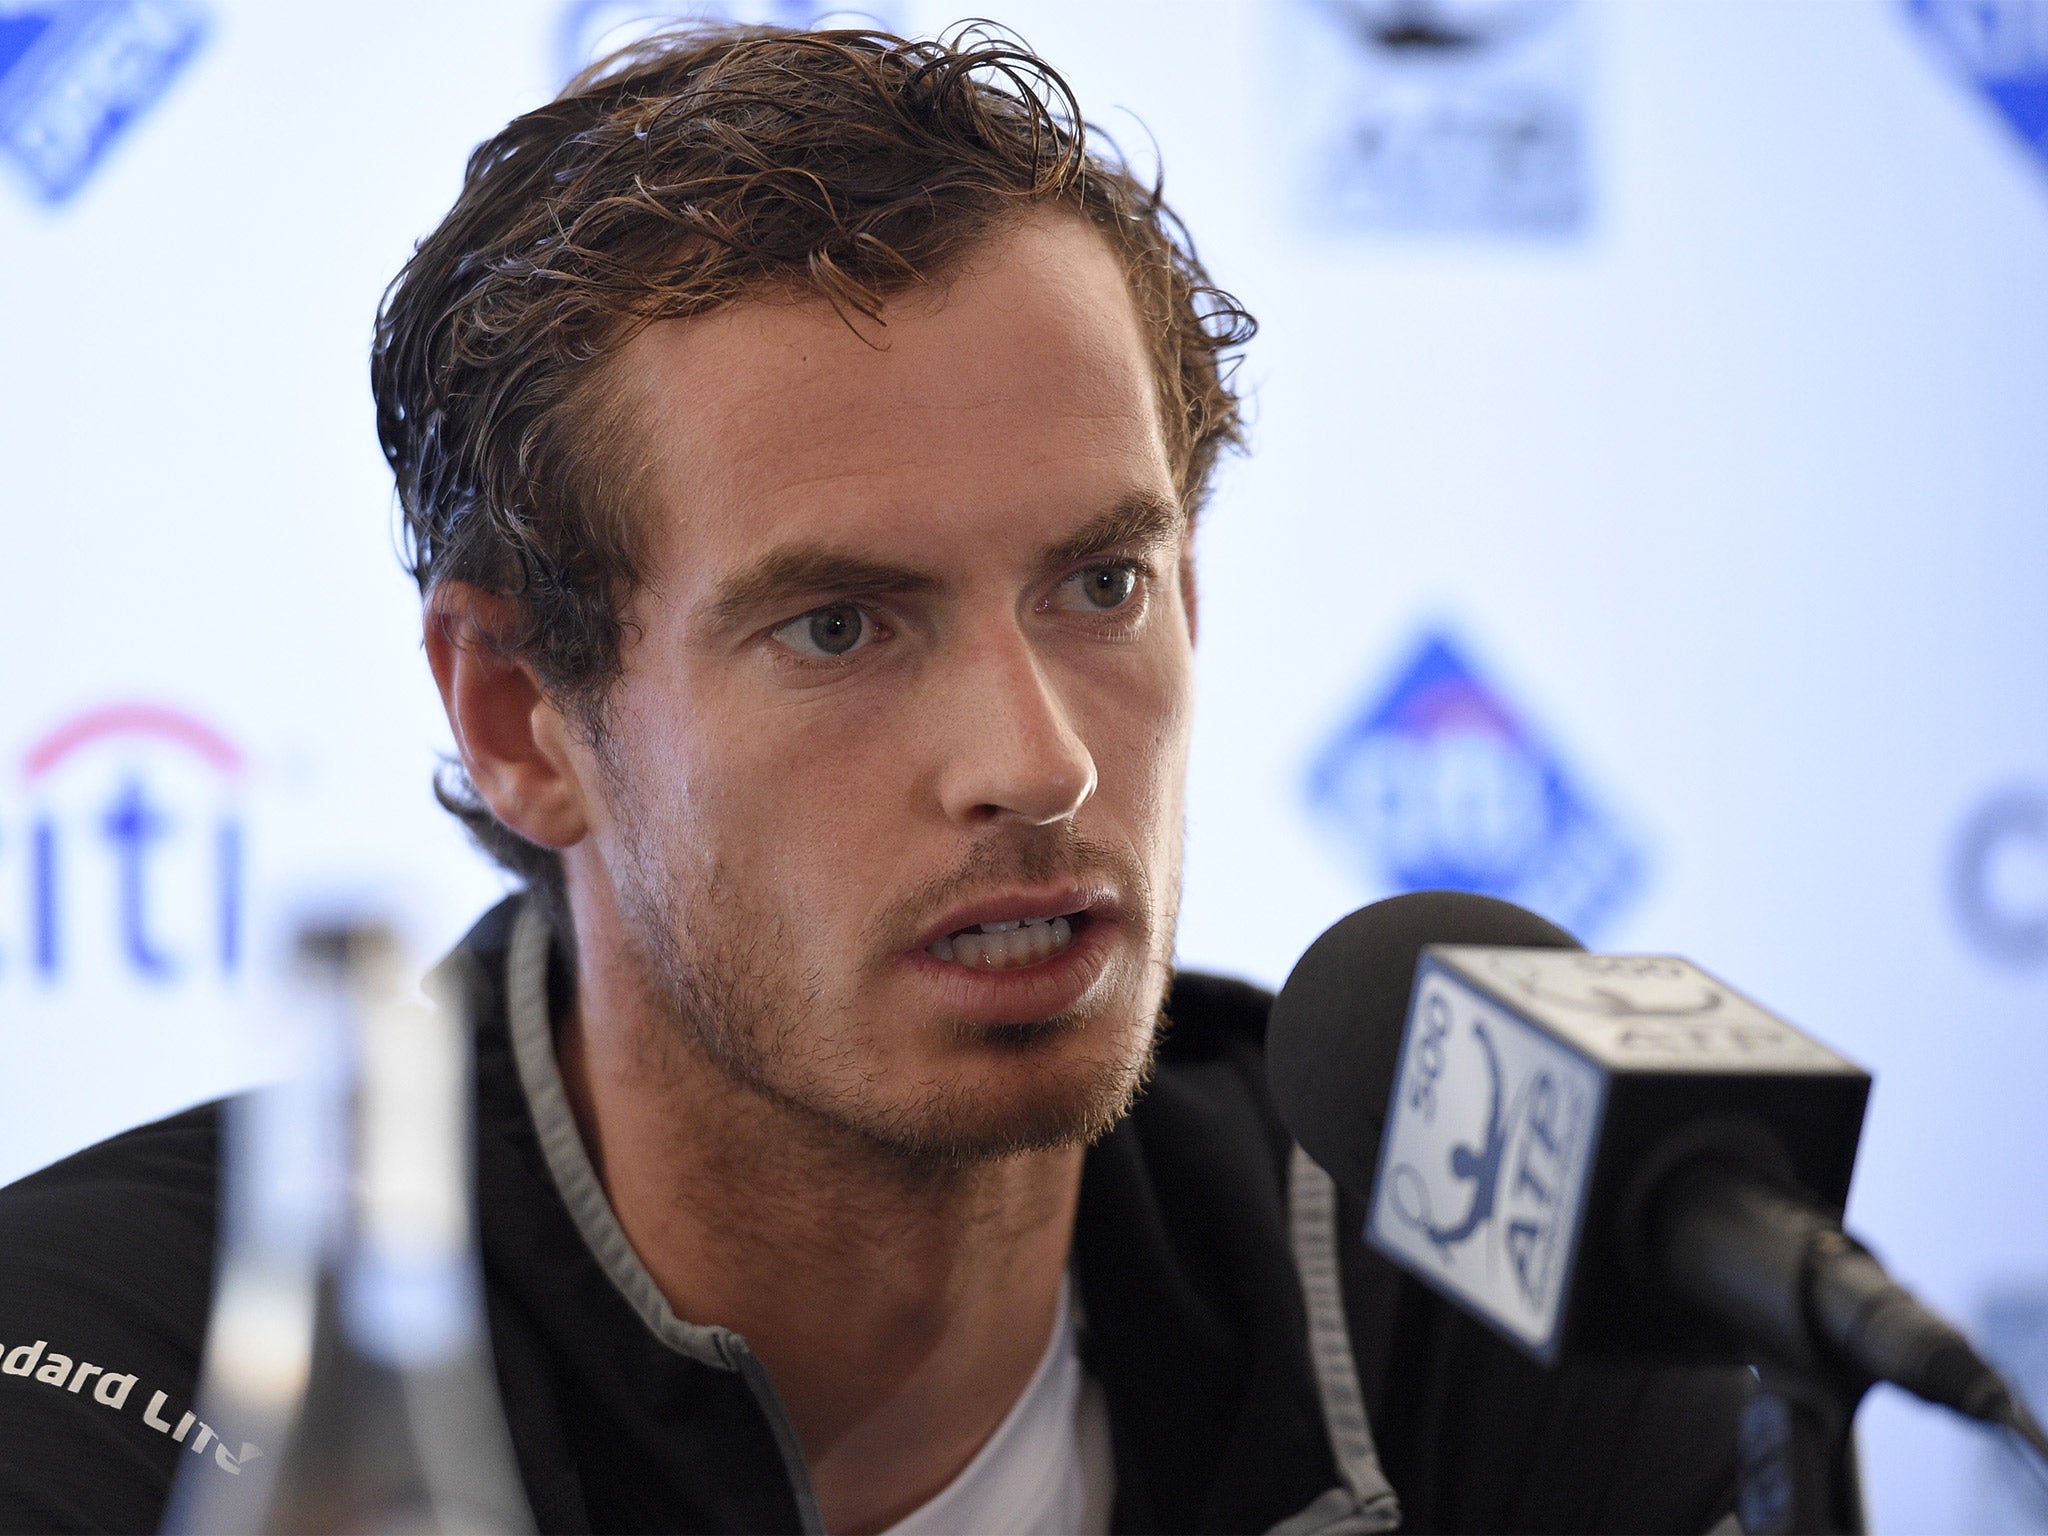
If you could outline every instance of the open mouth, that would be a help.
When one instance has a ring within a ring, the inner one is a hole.
[[[1044,918],[982,923],[963,928],[933,941],[924,951],[937,959],[983,971],[1016,969],[1038,964],[1065,952],[1088,921],[1086,912],[1076,912]]]

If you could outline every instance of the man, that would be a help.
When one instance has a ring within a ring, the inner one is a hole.
[[[658,39],[584,79],[477,151],[459,202],[391,288],[378,326],[373,383],[425,596],[426,645],[462,760],[443,798],[531,888],[483,921],[451,962],[479,1000],[479,1185],[494,1353],[525,1486],[543,1530],[1108,1531],[1476,1529],[1709,1527],[1730,1504],[1736,1378],[1536,1368],[1362,1251],[1326,1178],[1290,1150],[1262,1086],[1263,994],[1171,971],[1196,617],[1193,528],[1215,455],[1238,436],[1227,362],[1249,325],[1209,283],[1158,197],[1088,147],[1056,75],[1007,42],[725,31]],[[0,1340],[64,1335],[190,1393],[205,1305],[213,1111],[199,1111],[97,1148],[8,1192],[0,1232],[40,1251],[0,1285]],[[38,1398],[0,1377],[0,1422],[43,1453],[0,1477],[0,1520],[85,1527],[153,1519],[178,1448],[64,1390]],[[111,1301],[113,1250],[152,1252],[163,1274],[147,1319]]]

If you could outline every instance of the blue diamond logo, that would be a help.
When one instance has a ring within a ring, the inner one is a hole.
[[[1635,897],[1643,884],[1643,857],[1615,820],[1600,810],[1545,741],[1445,632],[1427,633],[1405,665],[1335,732],[1311,765],[1306,790],[1310,811],[1370,886],[1397,891],[1453,888],[1501,897],[1535,910],[1590,942]]]
[[[0,7],[0,155],[11,161],[40,200],[51,205],[65,203],[83,187],[113,145],[155,104],[197,49],[206,32],[206,16],[187,0],[63,0],[59,3]]]
[[[1934,46],[1984,96],[2038,158],[2048,164],[2048,0],[1907,0],[1908,11]]]

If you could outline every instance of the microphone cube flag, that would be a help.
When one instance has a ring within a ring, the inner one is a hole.
[[[1372,1246],[1548,1365],[1564,1352],[1701,1361],[1741,1359],[1738,1342],[1679,1303],[1654,1277],[1645,1237],[1655,1182],[1679,1162],[1704,1154],[1726,1159],[1839,1210],[1846,1195],[1870,1080],[1868,1074],[1683,959],[1550,949],[1431,944],[1421,952],[1382,1141],[1365,1234]]]

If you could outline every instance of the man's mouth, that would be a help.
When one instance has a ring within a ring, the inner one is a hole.
[[[1087,922],[1086,913],[1078,912],[1043,918],[997,921],[975,924],[943,936],[928,945],[925,952],[937,959],[979,970],[1009,970],[1041,963],[1069,949],[1078,928]]]

